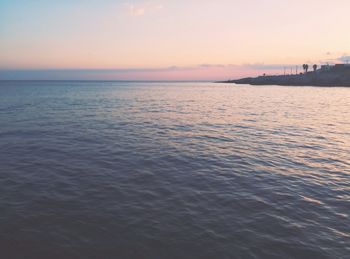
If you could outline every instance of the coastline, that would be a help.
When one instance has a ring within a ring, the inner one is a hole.
[[[302,74],[292,75],[272,75],[270,76],[266,75],[255,77],[250,77],[233,80],[220,81],[216,83],[233,83],[238,84],[261,85],[270,85],[293,86],[314,86],[337,87],[350,87],[350,70],[347,69],[342,71],[335,71],[331,70],[329,71],[325,71],[319,70]]]

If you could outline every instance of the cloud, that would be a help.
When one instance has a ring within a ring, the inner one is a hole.
[[[325,63],[332,65],[339,63],[339,62],[346,63],[350,62],[350,55],[349,55],[345,53],[342,56],[338,57],[331,57],[320,60],[319,59],[319,63],[320,63],[327,64]]]
[[[344,55],[340,57],[336,60],[346,63],[349,62],[350,62],[350,55]]]
[[[244,64],[243,66],[247,68],[249,68],[255,70],[274,70],[283,69],[285,67],[293,67],[293,68],[297,65],[293,64],[272,64],[258,63],[254,63],[252,64]]]
[[[154,7],[156,10],[160,10],[164,8],[163,5],[157,5]]]
[[[129,15],[134,16],[143,16],[145,13],[145,8],[136,6],[134,5],[129,5],[128,7]]]
[[[257,63],[255,64],[202,64],[191,66],[173,66],[154,68],[134,68],[100,69],[71,69],[15,70],[0,69],[0,80],[84,80],[207,80],[212,81],[260,75],[264,73],[269,74],[282,74],[284,66],[291,68],[291,67],[295,68],[295,65],[286,65]]]
[[[163,5],[155,3],[147,2],[146,2],[142,4],[126,4],[128,10],[128,14],[131,16],[144,16],[145,14],[157,12],[163,9],[164,8]]]

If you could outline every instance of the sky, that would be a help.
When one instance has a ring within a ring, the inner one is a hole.
[[[0,79],[55,79],[138,80],[222,80],[247,76],[283,73],[284,67],[295,72],[297,66],[307,63],[311,64],[342,63],[350,59],[350,0],[344,0],[199,0],[130,0],[0,0]]]

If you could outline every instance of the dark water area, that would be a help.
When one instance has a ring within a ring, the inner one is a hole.
[[[314,258],[350,258],[350,88],[255,86],[201,83],[46,82],[0,82],[0,258],[8,259],[75,258]]]

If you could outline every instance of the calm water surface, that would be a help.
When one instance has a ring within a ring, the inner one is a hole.
[[[350,258],[350,88],[314,88],[310,87],[244,86],[204,83],[127,83],[105,82],[0,82],[0,258],[8,259],[69,258],[281,258]]]

